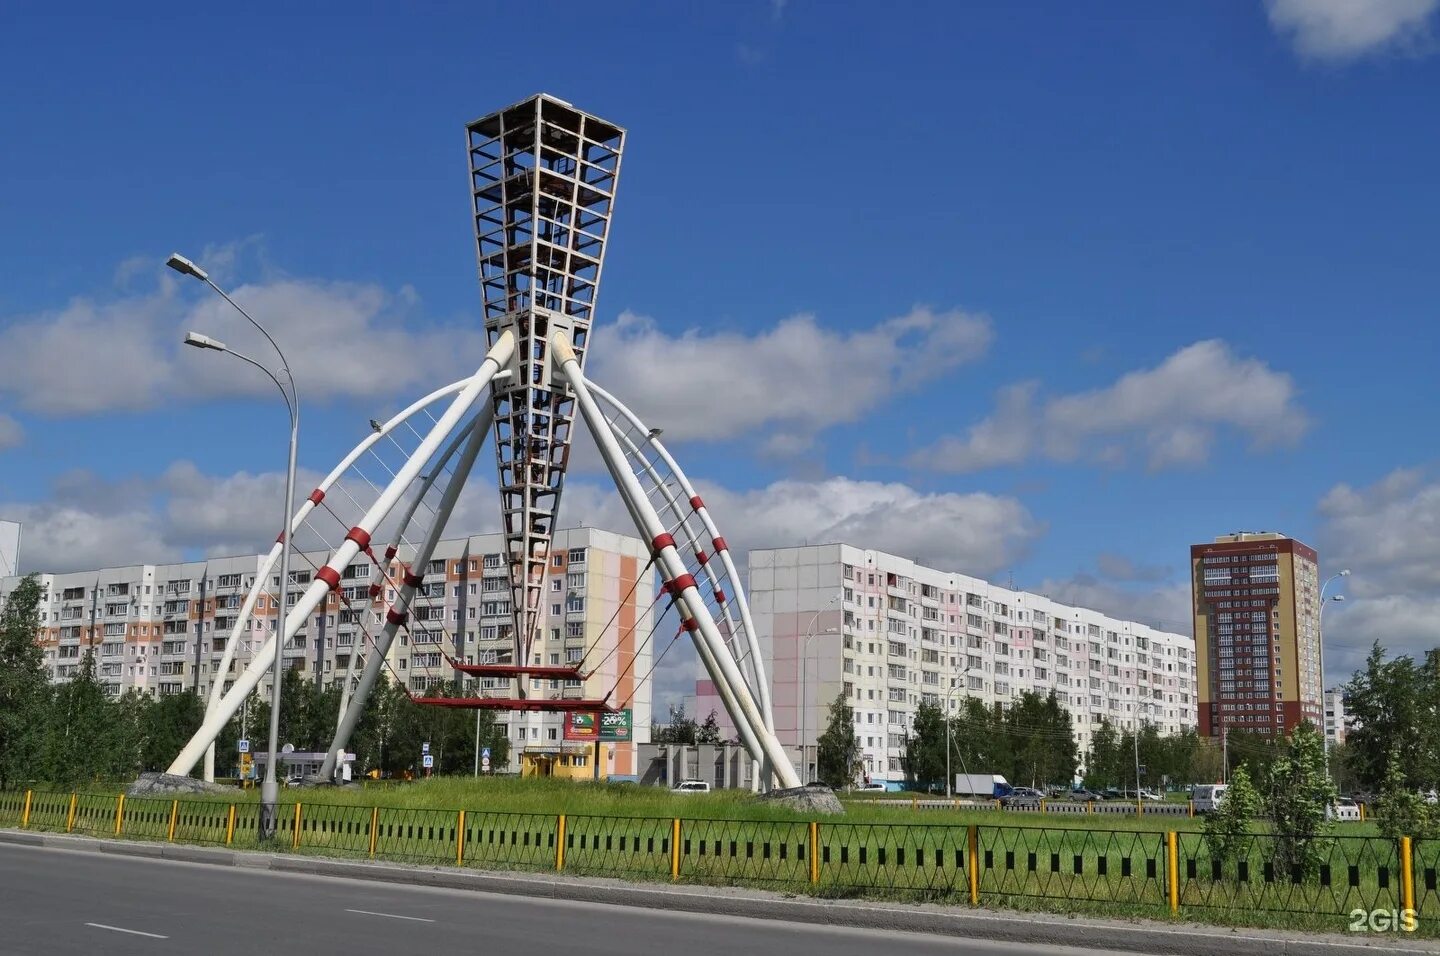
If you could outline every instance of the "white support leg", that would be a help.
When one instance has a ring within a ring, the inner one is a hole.
[[[386,616],[386,623],[368,655],[358,684],[341,717],[320,772],[321,777],[332,776],[339,755],[348,744],[380,673],[399,627],[405,622],[420,578],[413,571],[404,578],[393,604]],[[445,527],[493,422],[493,406],[487,401],[477,415],[468,432],[463,449],[437,508],[435,519],[411,561],[411,568],[423,568],[429,561],[444,532]]]
[[[626,488],[640,514],[639,530],[649,538],[672,592],[688,617],[697,648],[703,640],[718,665],[722,682],[727,684],[737,703],[737,709],[731,716],[738,721],[743,717],[756,730],[763,753],[768,756],[784,787],[799,787],[800,782],[773,733],[765,728],[763,716],[750,690],[708,611],[704,601],[658,516],[629,467],[626,457],[610,430],[609,423],[591,395],[567,335],[557,330],[550,338],[553,359],[562,371],[575,394],[577,404],[617,485]]]
[[[172,774],[187,776],[272,663],[280,643],[294,636],[328,592],[338,587],[341,572],[360,551],[377,525],[391,512],[422,469],[473,406],[499,368],[507,364],[514,350],[514,335],[503,332],[475,374],[467,382],[418,447],[310,584],[284,622],[284,626],[261,648],[229,693],[225,694],[216,709],[207,715],[200,728],[167,770]]]

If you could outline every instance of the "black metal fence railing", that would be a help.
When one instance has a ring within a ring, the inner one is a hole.
[[[993,824],[875,823],[577,815],[396,808],[298,802],[279,805],[275,838],[265,849],[422,863],[689,882],[764,886],[830,896],[872,896],[960,903],[1054,901],[1118,907],[1120,912],[1203,915],[1247,923],[1270,913],[1296,924],[1337,926],[1353,912],[1414,913],[1421,935],[1440,935],[1440,841],[1330,835],[1306,839],[1250,833],[1217,839],[1194,831],[1063,825],[1008,825],[999,814]],[[259,804],[33,791],[0,792],[0,826],[146,840],[252,848],[259,846]]]

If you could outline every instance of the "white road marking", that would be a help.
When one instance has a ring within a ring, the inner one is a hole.
[[[358,914],[397,919],[432,923],[436,920],[426,918],[384,913],[354,909],[346,909],[345,912]]]
[[[141,931],[91,922],[84,923],[84,925],[105,930],[158,939],[168,939],[168,936]]]

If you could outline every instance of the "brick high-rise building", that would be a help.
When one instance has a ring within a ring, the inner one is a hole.
[[[1322,686],[1318,624],[1319,610],[1318,556],[1315,550],[1292,538],[1269,532],[1225,535],[1191,548],[1194,627],[1199,673],[1199,727],[1202,734],[1218,738],[1227,727],[1275,735],[1289,734],[1303,720],[1322,727]]]

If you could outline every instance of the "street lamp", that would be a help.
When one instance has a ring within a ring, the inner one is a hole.
[[[946,703],[944,715],[946,734],[946,798],[950,799],[953,795],[953,777],[951,771],[951,729],[952,717],[950,712],[952,699],[956,691],[962,689],[963,685],[958,679],[952,678],[951,687],[946,696]],[[976,669],[968,666],[962,673],[963,677],[968,678]]]
[[[1320,607],[1317,616],[1317,627],[1318,661],[1320,682],[1320,715],[1322,739],[1322,750],[1324,757],[1326,776],[1329,777],[1329,735],[1325,724],[1326,684],[1324,658],[1323,617],[1326,604],[1326,591],[1331,583],[1340,578],[1350,576],[1350,569],[1343,569],[1328,578],[1322,586],[1320,594]],[[1335,595],[1330,600],[1343,603],[1344,595]]]
[[[822,613],[838,602],[842,595],[838,593],[816,612],[806,629],[799,662],[801,674],[800,697],[801,720],[799,746],[800,751],[802,784],[807,782],[808,768],[806,742],[808,727],[808,685],[809,643],[817,634],[815,628]],[[818,633],[838,633],[838,629],[830,628]]]
[[[186,333],[185,344],[198,348],[226,352],[264,372],[280,390],[290,416],[290,429],[282,535],[279,596],[273,658],[268,757],[261,793],[260,838],[267,840],[274,838],[277,821],[278,785],[275,772],[279,759],[279,719],[283,664],[283,649],[292,546],[291,522],[293,514],[299,415],[298,393],[285,355],[268,331],[213,281],[205,271],[176,252],[166,262],[175,271],[202,281],[228,303],[265,337],[279,357],[285,382],[260,363],[214,339],[196,332]],[[212,699],[222,682],[217,680],[212,688]]]

